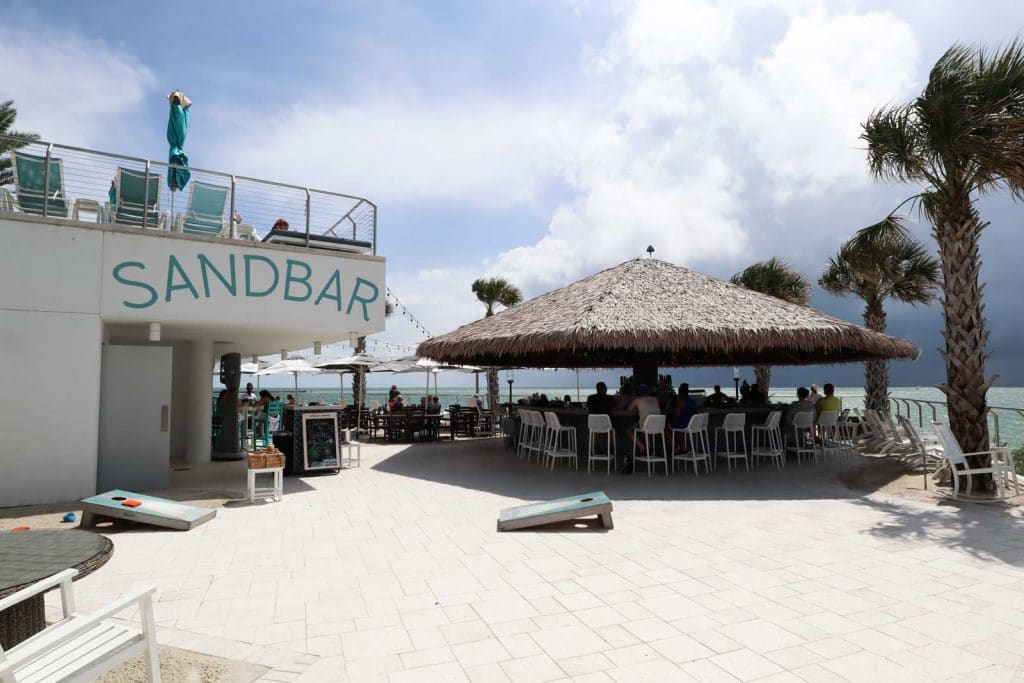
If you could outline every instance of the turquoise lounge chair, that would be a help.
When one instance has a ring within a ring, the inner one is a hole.
[[[48,191],[44,193],[44,183],[46,183],[46,157],[12,150],[13,162],[13,172],[16,190],[13,204],[15,208],[27,214],[44,215],[44,196],[48,196],[47,205],[47,215],[56,217],[67,218],[69,214],[69,203],[66,198],[64,187],[64,179],[62,159],[51,157],[49,166]]]
[[[147,176],[145,172],[119,167],[116,178],[114,202],[110,214],[113,221],[119,224],[142,227],[145,219],[146,227],[164,229],[167,218],[166,214],[160,211],[160,189],[162,182],[161,176],[149,173],[147,189]]]
[[[230,188],[194,181],[191,188],[188,209],[185,214],[176,216],[174,230],[180,232],[210,236],[215,236],[226,234],[228,228],[224,218]]]

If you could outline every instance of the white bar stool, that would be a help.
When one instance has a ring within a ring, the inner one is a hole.
[[[752,434],[751,455],[756,464],[760,458],[774,460],[776,466],[779,470],[784,466],[785,462],[781,431],[779,427],[782,415],[781,411],[772,411],[763,425],[756,425],[752,427]]]
[[[283,467],[271,468],[248,469],[247,488],[249,503],[255,503],[258,498],[263,498],[270,496],[277,502],[281,502],[283,491]],[[261,487],[257,487],[257,475],[262,475],[267,474],[272,475],[273,481],[271,488]]]
[[[576,433],[576,428],[569,426],[562,426],[556,414],[552,412],[545,412],[543,416],[546,422],[546,447],[544,451],[545,457],[550,459],[550,467],[553,472],[557,460],[561,459],[568,460],[578,469],[578,459]],[[566,437],[566,447],[561,445],[563,435]]]
[[[732,472],[732,461],[737,458],[744,461],[748,472],[750,468],[745,439],[745,413],[730,413],[725,416],[723,424],[716,429],[715,448],[716,468],[717,466],[717,458],[724,457],[727,461],[728,471]],[[718,451],[718,437],[721,432],[725,436],[725,446],[723,451]]]
[[[609,416],[604,414],[588,415],[589,444],[588,449],[588,459],[587,474],[591,473],[594,461],[606,461],[606,474],[610,474],[612,464],[616,457],[616,451],[615,432]],[[606,437],[605,452],[601,454],[595,452],[595,438],[598,434]]]
[[[643,424],[638,427],[635,433],[633,441],[633,474],[636,474],[636,462],[646,462],[649,478],[652,473],[652,467],[659,463],[664,464],[666,476],[668,475],[668,463],[665,437],[666,417],[662,415],[648,415],[645,419]],[[637,439],[640,435],[644,438],[645,454],[637,455]],[[656,454],[656,449],[658,438],[661,442],[662,454],[659,458]]]
[[[707,431],[708,413],[699,413],[692,416],[687,426],[681,430],[673,428],[671,437],[673,445],[671,451],[672,471],[675,472],[677,461],[682,461],[684,470],[688,462],[693,464],[695,475],[699,476],[699,463],[704,462],[706,474],[710,474],[710,452]],[[683,447],[689,446],[689,452],[676,452],[676,441],[677,435],[682,435],[683,441]]]
[[[792,444],[786,448],[787,452],[796,453],[798,467],[804,457],[817,460],[817,452],[814,442],[813,428],[815,415],[813,410],[803,410],[795,413],[792,418],[793,440]]]
[[[839,411],[822,411],[818,417],[816,423],[820,445],[820,453],[823,460],[827,462],[831,456],[838,458],[842,453],[842,447],[839,441],[838,419],[839,415]]]

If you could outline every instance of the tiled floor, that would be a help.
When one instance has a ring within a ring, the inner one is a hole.
[[[1024,524],[1016,512],[992,506],[929,506],[848,491],[837,482],[833,465],[714,474],[709,478],[587,475],[573,471],[547,472],[516,459],[494,440],[405,447],[364,446],[363,467],[332,476],[286,480],[286,496],[277,504],[227,506],[212,522],[189,532],[139,531],[115,534],[112,561],[78,585],[80,607],[100,605],[137,583],[154,583],[160,591],[156,612],[164,643],[253,660],[273,667],[268,680],[493,681],[654,681],[752,681],[1023,680],[1024,672]],[[496,533],[497,511],[512,504],[603,488],[614,502],[615,530],[567,525],[556,530]],[[182,486],[243,489],[244,477],[236,462],[176,474]]]

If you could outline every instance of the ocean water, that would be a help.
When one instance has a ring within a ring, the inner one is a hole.
[[[998,434],[1001,442],[1014,448],[1024,446],[1024,387],[998,388],[989,390],[989,404],[998,418]],[[944,395],[936,387],[892,387],[890,393],[892,398],[922,401],[917,404],[893,400],[893,409],[910,416],[915,425],[920,420],[926,427],[934,419],[942,422],[947,418]],[[512,400],[528,397],[535,393],[547,395],[551,400],[569,395],[573,401],[577,399],[575,387],[525,387],[513,386]],[[444,406],[457,403],[468,405],[474,392],[472,388],[460,387],[439,387],[436,392]],[[300,387],[300,402],[318,401],[335,404],[338,400],[339,389],[319,388],[304,389]],[[845,407],[863,407],[863,387],[843,387],[836,390],[836,395],[842,397]],[[425,384],[402,383],[398,386],[407,399],[416,403],[425,392]],[[772,387],[772,401],[781,402],[795,400],[796,387]],[[368,403],[376,400],[386,404],[388,388],[370,387],[366,390]],[[277,387],[263,386],[279,397],[295,392],[291,386]],[[990,433],[995,439],[997,418],[990,415]],[[589,387],[581,387],[580,398],[584,400],[593,390]],[[507,402],[509,395],[507,386],[503,386],[500,399]],[[351,389],[347,381],[344,401],[351,402]],[[485,394],[486,390],[482,379],[480,393]],[[705,387],[709,394],[712,387]]]

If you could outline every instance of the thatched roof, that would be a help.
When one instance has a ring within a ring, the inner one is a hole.
[[[772,365],[834,363],[891,358],[915,359],[920,351],[911,342],[883,335],[803,306],[792,304],[657,259],[643,258],[632,260],[420,344],[418,354],[446,362],[511,367],[627,367],[650,362],[666,367],[768,364]]]

